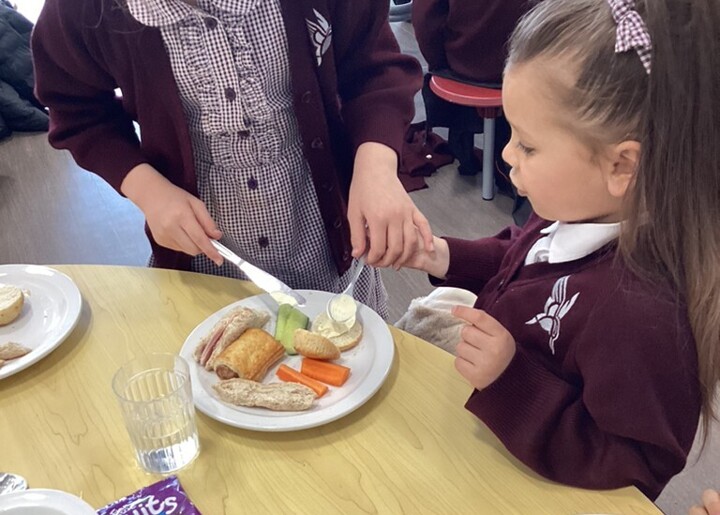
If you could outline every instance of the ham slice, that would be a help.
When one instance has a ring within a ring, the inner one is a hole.
[[[270,318],[269,314],[244,307],[240,307],[231,311],[213,326],[210,332],[202,339],[193,353],[196,361],[208,370],[214,370],[214,362],[218,355],[231,343],[235,340],[247,329],[251,327],[262,328]]]

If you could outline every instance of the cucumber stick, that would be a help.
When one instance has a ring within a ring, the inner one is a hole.
[[[287,353],[291,355],[297,354],[294,348],[293,343],[294,333],[297,328],[306,329],[309,322],[309,318],[301,312],[288,304],[281,304],[278,313],[275,338],[283,345]]]
[[[280,304],[277,317],[274,338],[280,342],[288,317],[289,311],[293,307],[288,304]]]

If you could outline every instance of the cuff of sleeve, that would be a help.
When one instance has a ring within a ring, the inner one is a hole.
[[[466,278],[471,279],[476,282],[480,281],[485,282],[491,278],[497,271],[498,265],[496,261],[496,252],[491,251],[480,241],[473,241],[446,237],[449,249],[449,265],[447,275],[448,282],[453,278]],[[491,241],[488,245],[492,245]]]
[[[398,156],[398,162],[400,162],[405,134],[409,125],[405,121],[406,113],[390,108],[355,110],[347,115],[347,121],[354,151],[364,142],[375,142],[383,144],[394,150]]]
[[[100,170],[100,174],[116,191],[122,195],[120,188],[123,181],[129,172],[137,166],[143,163],[147,163],[147,159],[135,148],[130,151],[122,145],[118,145],[116,149],[111,145],[105,147],[108,161],[112,163],[112,168],[109,167],[104,170]]]
[[[464,406],[479,418],[502,440],[506,442],[514,439],[516,433],[524,431],[522,420],[541,420],[548,407],[558,402],[552,385],[557,381],[550,372],[528,357],[519,347],[517,352],[508,366],[496,381],[481,391],[475,390]]]

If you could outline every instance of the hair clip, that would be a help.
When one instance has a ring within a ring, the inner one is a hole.
[[[616,36],[615,53],[623,53],[634,49],[637,53],[645,69],[647,74],[650,74],[652,61],[652,43],[651,38],[645,23],[639,14],[635,9],[635,0],[607,0],[612,10],[612,15],[617,25]]]

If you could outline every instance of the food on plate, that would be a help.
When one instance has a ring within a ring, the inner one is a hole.
[[[7,325],[17,319],[21,312],[24,304],[24,296],[22,290],[16,286],[8,285],[0,285],[0,326]]]
[[[315,398],[315,392],[307,386],[295,383],[281,383],[263,384],[248,380],[236,378],[219,382],[213,386],[220,399],[234,405],[253,407],[262,407],[278,411],[300,411],[309,409],[312,405]]]
[[[337,346],[323,336],[304,329],[296,329],[294,333],[293,342],[294,349],[303,356],[323,360],[331,360],[338,359],[341,354]]]
[[[8,342],[0,345],[0,360],[6,361],[19,358],[31,352],[32,350],[20,344],[13,342]]]
[[[348,350],[356,346],[362,338],[363,332],[363,327],[357,319],[352,326],[346,330],[338,332],[337,324],[331,320],[324,311],[313,320],[311,328],[312,332],[319,334],[325,337],[338,347],[341,352]]]
[[[240,336],[226,347],[215,360],[215,371],[220,379],[229,379],[235,377],[256,381],[261,380],[267,372],[268,368],[286,354],[282,345],[274,339],[272,335],[259,328],[248,328]]]
[[[342,386],[346,382],[350,375],[351,369],[345,366],[333,363],[307,358],[303,358],[301,365],[301,373],[318,381],[335,386]]]
[[[312,389],[318,397],[322,397],[328,390],[328,386],[313,379],[288,366],[284,364],[281,364],[276,373],[277,377],[283,381],[297,383],[304,385]]]
[[[293,340],[295,329],[304,329],[308,326],[309,318],[303,313],[288,304],[281,304],[279,308],[276,324],[275,338],[283,345],[287,353],[291,355],[297,354],[293,346]]]
[[[216,360],[229,344],[235,341],[249,328],[261,328],[267,323],[270,317],[268,313],[263,312],[244,307],[240,307],[231,311],[215,324],[209,334],[202,338],[194,353],[194,359],[208,370],[214,370],[216,366]]]
[[[333,297],[329,304],[329,313],[334,321],[341,323],[347,330],[354,325],[357,311],[357,305],[355,299],[349,295],[343,293]]]

